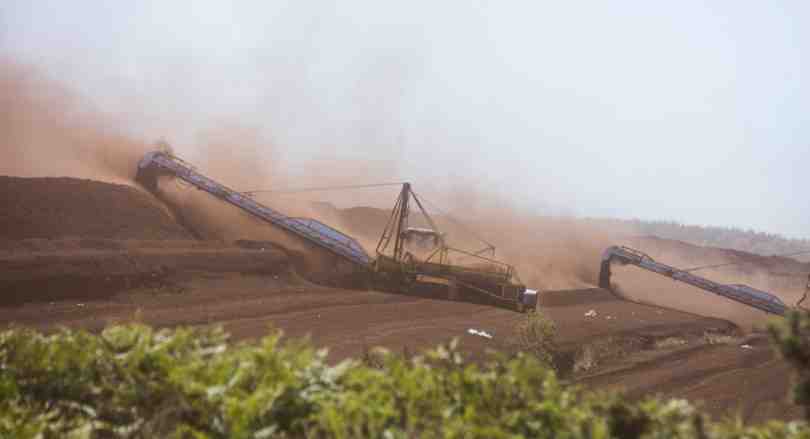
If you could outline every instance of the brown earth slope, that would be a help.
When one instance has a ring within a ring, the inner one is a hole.
[[[191,235],[174,221],[168,210],[149,194],[136,187],[70,178],[25,178],[0,176],[0,240],[16,240],[28,238],[49,238],[74,237],[124,239],[192,239]]]

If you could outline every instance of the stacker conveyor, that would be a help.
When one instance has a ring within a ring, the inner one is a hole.
[[[178,178],[240,209],[261,220],[268,222],[357,265],[365,269],[371,269],[372,260],[359,243],[353,238],[333,228],[314,219],[289,217],[267,206],[261,204],[250,197],[213,180],[195,170],[191,165],[168,153],[160,151],[155,151],[147,154],[139,163],[136,180],[152,192],[157,191],[157,178],[163,174]]]
[[[599,278],[599,287],[612,290],[611,279],[611,266],[613,262],[623,265],[634,265],[645,270],[659,274],[696,287],[706,291],[769,313],[784,316],[789,308],[778,297],[770,293],[756,289],[746,285],[734,284],[723,284],[704,278],[657,261],[643,252],[625,246],[610,246],[603,254]]]

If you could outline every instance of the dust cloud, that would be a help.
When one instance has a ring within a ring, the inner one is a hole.
[[[480,254],[513,265],[522,281],[530,288],[544,290],[587,288],[596,286],[602,251],[619,238],[606,231],[569,217],[550,217],[522,211],[509,200],[484,191],[458,187],[447,189],[433,187],[424,191],[415,183],[414,190],[425,204],[429,214],[443,233],[449,246],[473,253],[486,249],[489,244],[495,247],[495,254],[484,252]],[[364,207],[344,211],[349,230],[366,242],[376,242],[384,228],[390,210]],[[428,223],[414,205],[410,220],[412,226],[425,227]],[[481,261],[450,252],[451,262],[462,265]],[[395,193],[388,203],[393,206]]]
[[[5,60],[0,73],[0,102],[5,116],[2,120],[4,159],[0,165],[0,174],[19,176],[67,176],[131,184],[138,160],[154,145],[125,136],[126,122],[110,117],[56,81],[33,69]],[[610,241],[604,234],[569,219],[553,219],[519,214],[504,200],[489,198],[484,194],[439,189],[456,203],[453,216],[478,231],[497,247],[496,256],[516,266],[524,282],[534,288],[547,289],[573,288],[595,284],[599,253]],[[211,122],[208,128],[197,134],[192,156],[200,158],[194,164],[203,172],[237,190],[331,186],[386,181],[400,181],[394,162],[335,161],[325,157],[313,157],[303,172],[289,169],[283,158],[283,147],[275,144],[257,129],[234,122]],[[228,241],[240,239],[272,240],[294,252],[307,252],[306,246],[266,227],[257,220],[173,179],[162,179],[160,186],[162,199],[173,207],[171,211],[201,238]],[[359,241],[370,251],[374,248],[384,223],[376,227],[359,227],[350,223],[337,207],[370,205],[386,211],[394,202],[399,188],[382,190],[290,196],[269,193],[256,195],[256,199],[289,215],[314,218],[345,232],[357,233]],[[454,240],[451,244],[467,249],[480,248],[481,243],[456,223],[440,219],[440,224]],[[477,205],[473,213],[464,208]]]
[[[515,266],[524,283],[531,288],[543,290],[552,290],[586,288],[596,286],[602,251],[612,242],[612,237],[606,232],[591,227],[572,218],[560,217],[544,217],[537,215],[523,214],[515,209],[503,208],[492,211],[488,210],[475,212],[474,219],[475,228],[490,237],[490,242],[497,247],[498,254],[507,262]]]
[[[317,168],[312,169],[313,177],[305,182],[298,181],[290,176],[278,148],[257,129],[235,123],[220,123],[198,135],[196,153],[201,159],[192,165],[204,174],[236,191],[245,192],[283,189],[295,186],[326,186],[333,181],[334,172],[318,172]],[[291,250],[303,251],[306,246],[296,243],[280,232],[271,232],[264,222],[232,206],[226,204],[178,179],[162,178],[160,183],[161,197],[172,205],[187,225],[202,238],[229,241],[240,239],[271,240],[275,239]],[[291,217],[313,218],[345,232],[347,228],[335,205],[328,203],[318,203],[310,198],[276,195],[271,192],[260,192],[251,195],[254,199]]]
[[[62,176],[92,179],[117,183],[131,183],[137,161],[149,148],[148,144],[124,135],[120,125],[97,110],[89,103],[54,80],[46,77],[37,70],[6,60],[0,60],[0,127],[3,158],[0,162],[0,174],[25,177]]]
[[[439,200],[444,200],[449,215],[466,227],[456,227],[455,233],[463,240],[461,245],[470,248],[481,247],[481,238],[496,247],[496,257],[514,266],[522,281],[530,288],[542,290],[558,290],[596,287],[598,280],[598,272],[602,251],[618,238],[609,231],[600,229],[571,217],[557,216],[546,216],[520,209],[513,201],[483,189],[473,189],[471,184],[456,186],[442,193],[437,190]]]
[[[0,104],[3,116],[0,120],[3,158],[0,162],[0,175],[28,177],[62,176],[133,185],[138,162],[146,152],[155,148],[152,142],[140,141],[124,134],[127,122],[103,113],[81,96],[73,92],[56,80],[46,76],[36,69],[4,59],[0,64]],[[215,123],[197,135],[196,155],[203,158],[197,165],[207,174],[237,189],[272,188],[288,184],[282,161],[274,159],[275,148],[256,129],[236,123]],[[286,241],[279,233],[268,235],[267,227],[260,227],[256,220],[172,179],[163,179],[161,186],[165,201],[172,203],[172,211],[204,239],[231,240],[247,238]],[[340,220],[327,210],[315,208],[310,202],[287,198],[283,200],[283,213],[294,216],[314,217],[333,224]],[[301,245],[284,242],[292,251],[303,251]]]
[[[66,176],[130,184],[139,159],[154,145],[125,134],[128,120],[102,112],[80,96],[35,69],[5,60],[0,63],[0,95],[3,159],[0,163],[0,174],[16,176]],[[510,200],[473,188],[460,177],[453,187],[424,187],[414,181],[414,190],[432,203],[428,207],[452,246],[475,251],[486,247],[481,238],[497,247],[494,257],[515,266],[522,281],[531,288],[546,290],[584,288],[596,286],[602,251],[609,245],[634,242],[626,238],[628,230],[610,231],[572,218],[543,216],[517,208]],[[294,169],[285,160],[285,145],[278,145],[258,128],[239,123],[236,114],[230,122],[210,122],[180,154],[190,153],[201,171],[237,190],[247,190],[330,186],[401,181],[395,161],[333,160],[325,147],[323,157],[310,157],[304,169]],[[356,237],[372,254],[400,188],[393,187],[377,190],[334,193],[310,193],[299,195],[264,193],[255,195],[257,200],[291,216],[312,217]],[[202,239],[229,241],[248,239],[272,241],[294,253],[311,253],[311,248],[248,215],[174,179],[165,178],[160,181],[160,195],[179,219]],[[706,299],[706,294],[671,294],[658,278],[632,280],[630,275],[622,284],[624,291],[638,291],[637,298],[694,312],[710,310],[717,315],[748,322],[758,318],[735,309],[723,299]],[[707,273],[707,277],[730,283],[743,283],[779,294],[788,304],[801,294],[797,276],[775,274],[773,268],[722,270]],[[702,254],[694,249],[663,248],[648,240],[638,248],[676,266],[692,266],[704,263],[723,263],[726,256]],[[722,302],[713,309],[709,305],[717,300]],[[317,260],[312,265],[328,264]]]

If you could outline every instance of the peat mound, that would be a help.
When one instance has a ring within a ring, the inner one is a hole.
[[[171,239],[184,240],[193,239],[192,235],[177,223],[168,210],[149,194],[134,187],[72,178],[27,178],[0,176],[0,240],[18,240],[32,238],[52,239],[70,237],[113,239],[135,239],[154,240]]]

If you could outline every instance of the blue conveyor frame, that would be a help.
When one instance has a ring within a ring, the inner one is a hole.
[[[154,151],[149,153],[140,161],[136,180],[153,191],[157,188],[156,178],[160,175],[169,175],[180,179],[260,219],[286,231],[328,251],[364,269],[371,269],[373,261],[360,244],[353,238],[325,224],[311,218],[293,218],[267,206],[263,205],[246,195],[230,188],[202,174],[181,159],[162,151]]]
[[[656,261],[645,253],[628,247],[620,246],[612,246],[604,251],[600,270],[599,287],[611,290],[611,264],[615,262],[624,265],[630,264],[693,286],[729,299],[772,314],[784,316],[789,308],[778,297],[770,293],[756,289],[746,285],[734,284],[722,284]]]

